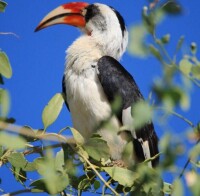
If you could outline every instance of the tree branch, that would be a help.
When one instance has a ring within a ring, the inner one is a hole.
[[[99,173],[95,168],[93,164],[91,163],[90,162],[85,156],[79,153],[79,157],[80,155],[86,162],[90,167],[96,174],[99,178],[104,184],[107,188],[108,188],[117,196],[119,196],[119,194],[109,185]]]
[[[71,137],[61,135],[53,133],[46,134],[45,135],[43,131],[38,130],[37,133],[33,132],[31,132],[29,128],[24,127],[17,125],[12,124],[4,122],[5,121],[0,121],[0,129],[19,134],[28,137],[26,136],[33,138],[47,141],[56,142],[66,143],[70,145],[75,145],[75,142],[73,138]]]
[[[13,196],[18,195],[24,193],[30,193],[31,191],[31,189],[24,189],[22,190],[17,191],[10,193],[4,194],[1,196]]]
[[[31,149],[32,150],[27,150],[22,153],[25,155],[25,156],[31,154],[36,153],[40,153],[45,150],[49,149],[62,147],[62,144],[58,143],[60,144],[56,144],[47,146],[39,147],[41,146],[36,146]]]
[[[195,126],[191,121],[180,114],[176,112],[163,107],[154,107],[154,109],[166,111],[166,112],[170,113],[175,116],[186,122],[187,124],[193,128],[195,128]]]
[[[12,35],[19,39],[20,37],[16,34],[12,32],[0,32],[0,35]]]

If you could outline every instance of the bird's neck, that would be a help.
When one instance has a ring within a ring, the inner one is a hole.
[[[120,37],[122,36],[115,37],[115,34],[109,33],[106,34],[102,33],[93,33],[89,36],[90,35],[83,35],[76,40],[75,41],[69,48],[75,48],[80,54],[81,55],[82,53],[86,53],[87,57],[89,55],[88,52],[91,53],[91,51],[97,51],[103,56],[107,55],[119,60],[123,54],[125,52],[128,40],[127,36],[127,34],[125,38]]]
[[[99,59],[103,56],[110,56],[116,59],[117,60],[119,60],[124,52],[127,44],[123,44],[119,43],[119,39],[113,39],[108,41],[109,37],[106,37],[105,40],[102,40],[102,36],[101,35],[97,36],[93,36],[83,35],[73,42],[73,43],[67,50],[66,66],[69,68],[71,67],[74,71],[76,70],[80,71],[83,69],[87,69],[87,67],[92,65],[93,64],[97,63],[98,59]],[[75,66],[79,66],[79,68],[73,67]]]

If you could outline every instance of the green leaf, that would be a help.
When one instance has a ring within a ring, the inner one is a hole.
[[[197,44],[194,42],[192,42],[190,46],[191,52],[194,56],[195,55],[197,51]]]
[[[179,67],[182,72],[186,75],[188,76],[190,73],[193,65],[192,64],[188,59],[185,58],[181,60],[179,64]]]
[[[199,196],[200,190],[199,182],[200,180],[200,176],[197,170],[192,170],[190,171],[185,174],[185,178],[187,186],[189,187],[191,191],[193,196]]]
[[[7,3],[1,0],[0,1],[0,12],[4,12],[7,5]]]
[[[70,129],[77,144],[79,145],[83,145],[85,142],[85,141],[82,135],[75,129],[70,127],[69,129]]]
[[[22,168],[17,167],[13,167],[13,172],[14,170],[13,174],[16,180],[23,184],[24,184],[25,181],[26,183],[27,177],[26,172],[21,169]]]
[[[122,154],[122,159],[124,162],[125,164],[126,162],[126,166],[130,167],[135,165],[135,160],[133,158],[134,153],[134,149],[133,142],[131,141],[129,141],[126,145]]]
[[[66,187],[69,183],[69,179],[67,174],[58,172],[55,167],[55,162],[54,158],[50,156],[51,157],[48,157],[38,158],[34,160],[35,165],[38,172],[40,174],[44,177],[43,181],[44,180],[46,188],[50,194],[56,194],[62,192]],[[31,184],[32,186],[34,185],[35,187],[33,188],[39,189],[35,184]]]
[[[24,171],[35,171],[36,170],[35,163],[33,162],[27,162],[25,166],[23,168]]]
[[[149,50],[153,56],[154,55],[161,63],[162,61],[162,56],[159,51],[154,45],[150,44],[149,46]]]
[[[163,196],[163,182],[159,173],[159,172],[152,168],[147,166],[146,164],[137,164],[135,173],[136,173],[138,177],[135,181],[134,179],[134,184],[132,188],[133,193],[135,193],[132,195],[151,196]]]
[[[0,145],[1,145],[7,148],[12,149],[18,150],[24,148],[26,144],[26,141],[22,138],[18,136],[13,136],[13,135],[2,132],[0,132]]]
[[[148,51],[144,41],[145,41],[146,35],[146,30],[144,26],[140,24],[138,25],[136,25],[131,28],[130,36],[130,40],[129,44],[130,43],[128,47],[128,51],[132,54],[138,57],[143,58],[147,56],[148,55]]]
[[[176,52],[178,52],[181,48],[185,39],[185,37],[183,36],[181,36],[178,41],[176,48]]]
[[[170,39],[170,34],[168,34],[164,35],[161,39],[161,41],[164,45],[165,44],[169,43]]]
[[[3,89],[0,89],[0,105],[1,111],[0,115],[4,118],[7,116],[10,109],[10,99],[9,95],[7,91]]]
[[[46,131],[46,128],[52,124],[57,118],[60,113],[61,110],[63,105],[64,101],[63,97],[61,93],[57,93],[57,94],[53,96],[53,97],[49,102],[47,106],[45,106],[45,107],[42,114],[42,120]]]
[[[150,106],[144,101],[139,101],[139,102],[132,106],[132,113],[134,120],[134,126],[136,129],[140,128],[146,123],[150,121],[152,117],[152,110]]]
[[[112,112],[115,114],[118,114],[120,111],[122,107],[122,98],[119,96],[115,96],[114,100],[111,105]]]
[[[12,166],[17,168],[21,168],[25,167],[25,166],[27,162],[25,159],[24,155],[21,153],[12,153],[12,154],[8,156],[8,160],[11,164]]]
[[[195,161],[197,162],[191,161],[190,161],[192,164],[198,168],[200,168],[200,161]]]
[[[163,19],[164,17],[164,13],[162,9],[156,9],[152,12],[147,12],[147,8],[145,7],[144,6],[142,16],[144,25],[149,33],[154,36],[156,28],[156,25],[160,23]]]
[[[45,183],[47,187],[48,191],[49,189],[50,194],[57,194],[63,191],[69,184],[69,179],[67,174],[57,175],[59,174],[55,173],[54,174],[45,179]]]
[[[158,99],[158,101],[162,101],[165,105],[166,108],[171,109],[178,104],[184,109],[188,109],[190,105],[190,101],[189,98],[183,89],[178,86],[173,85],[169,86],[163,86],[158,83],[154,86],[154,88],[153,89]]]
[[[110,175],[111,178],[118,182],[122,185],[126,187],[131,187],[134,183],[135,179],[139,177],[138,174],[130,170],[118,167],[103,167],[103,170]]]
[[[194,77],[199,80],[200,80],[200,66],[193,66],[191,71],[193,76]]]
[[[166,2],[162,7],[162,8],[166,13],[175,15],[180,14],[182,13],[182,9],[181,5],[176,2],[177,1],[170,0],[168,2],[167,0],[167,4]]]
[[[155,30],[155,19],[154,15],[155,17],[155,11],[154,14],[148,13],[147,12],[148,7],[147,9],[146,5],[143,9],[142,15],[143,23],[149,33],[153,35]]]
[[[169,146],[169,144],[172,138],[170,134],[168,133],[166,133],[161,139],[159,143],[160,143],[160,151],[164,153],[166,152]]]
[[[20,168],[24,171],[34,171],[35,169],[35,164],[27,161],[22,153],[14,153],[10,154],[7,158],[11,165],[16,168]]]
[[[172,193],[172,184],[165,182],[164,183],[163,192],[168,195],[171,195]]]
[[[172,136],[168,133],[166,133],[161,139],[159,143],[160,149],[160,153],[161,151],[164,157],[160,163],[161,167],[166,168],[167,168],[174,165],[175,162],[177,157],[180,153],[181,148],[180,144],[176,143],[175,140],[173,140]]]
[[[34,136],[36,136],[36,135],[33,129],[29,126],[24,126],[20,129],[19,134],[22,138],[23,138],[28,142],[32,142],[36,140]],[[21,133],[24,133],[25,131],[27,135]],[[31,137],[32,136],[34,137]]]
[[[64,160],[64,152],[62,148],[60,151],[56,153],[55,162],[55,167],[56,171],[58,171],[63,172],[64,170],[65,161]]]
[[[0,74],[1,74],[5,77],[9,79],[10,77],[11,79],[12,74],[12,70],[9,60],[7,56],[4,52],[0,51]]]
[[[3,155],[3,151],[4,152],[3,146],[0,146],[0,159]]]
[[[180,107],[184,110],[188,110],[190,107],[190,98],[186,93],[182,91],[180,101]]]
[[[193,160],[197,159],[200,153],[200,143],[199,143],[193,147],[190,151],[190,156],[192,160]]]
[[[46,185],[44,181],[44,179],[39,179],[34,181],[29,185],[34,188],[31,189],[31,192],[37,193],[40,192],[45,192],[49,193],[46,187]]]
[[[173,184],[173,188],[172,195],[175,196],[180,195],[184,195],[183,189],[183,185],[180,179],[176,179],[178,180],[175,180]]]
[[[81,180],[79,184],[78,185],[78,189],[82,191],[82,190],[87,191],[91,184],[89,179],[85,178],[86,179]]]
[[[101,184],[98,180],[95,180],[94,185],[94,189],[97,190],[100,188]]]
[[[100,138],[90,138],[86,144],[85,143],[84,148],[89,155],[89,156],[98,161],[100,161],[102,157],[103,158],[106,160],[108,160],[110,156],[109,152],[109,148],[106,141]]]
[[[40,157],[36,159],[35,158],[34,162],[37,172],[41,175],[45,176],[46,172],[48,175],[48,171],[49,173],[52,169],[53,171],[54,166],[54,163],[52,159],[50,159],[47,161],[48,160],[44,157]]]

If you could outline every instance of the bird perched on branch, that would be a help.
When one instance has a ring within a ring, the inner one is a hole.
[[[144,98],[133,78],[119,62],[120,59],[126,49],[128,41],[128,34],[123,17],[113,8],[104,4],[97,3],[91,4],[83,2],[72,2],[60,6],[49,13],[44,18],[37,27],[35,31],[57,24],[68,24],[80,28],[83,33],[67,50],[66,63],[63,80],[63,92],[66,97],[66,103],[68,108],[71,113],[74,128],[78,130],[86,140],[91,137],[94,132],[98,132],[107,143],[110,149],[110,153],[112,160],[120,160],[125,147],[129,140],[123,134],[133,141],[134,153],[135,160],[140,162],[150,158],[158,154],[158,139],[153,126],[152,122],[147,122],[144,126],[137,130],[134,129],[134,120],[131,111],[131,106]],[[122,103],[120,111],[111,117],[111,104],[115,99],[116,95],[121,97]],[[110,129],[103,127],[96,129],[102,121],[104,121],[109,118]],[[158,162],[158,157],[148,163],[151,166],[156,166]],[[127,131],[119,132],[121,126],[127,127]]]

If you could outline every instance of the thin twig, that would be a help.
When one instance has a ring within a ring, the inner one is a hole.
[[[179,179],[183,177],[181,176],[183,176],[185,171],[191,160],[191,157],[189,157],[182,170],[178,178],[179,178]],[[195,146],[199,144],[200,142],[200,137],[195,144]]]
[[[40,153],[45,150],[56,148],[62,147],[62,144],[59,143],[57,144],[47,146],[39,147],[41,146],[36,146],[29,150],[24,151],[23,153],[25,156],[31,154],[36,153]]]
[[[179,114],[173,111],[169,110],[165,108],[160,107],[156,107],[156,109],[167,110],[165,111],[169,112],[177,117],[181,119],[191,126],[193,128],[195,128],[195,126],[191,121]],[[186,162],[178,178],[180,179],[183,175],[190,162],[191,158],[192,157],[189,157]],[[195,147],[199,142],[200,144],[200,137],[195,144]]]
[[[8,155],[12,153],[13,150],[9,149],[7,150],[6,151],[1,157],[0,160],[4,161],[2,160],[8,156]]]
[[[25,180],[31,180],[26,177],[14,171],[13,169],[6,165],[6,166],[13,174],[18,176],[19,177],[23,178]]]
[[[141,163],[147,163],[154,160],[162,154],[162,152],[159,153],[152,157],[147,159]]]
[[[20,37],[16,34],[12,32],[0,32],[0,35],[12,35],[19,39]]]
[[[105,185],[106,186],[116,195],[119,196],[119,194],[109,185],[99,173],[95,168],[91,162],[90,164],[90,162],[84,155],[80,154],[79,154],[86,162],[96,174],[99,178]]]
[[[13,196],[18,195],[24,193],[30,193],[31,191],[31,189],[22,189],[24,190],[20,190],[10,193],[4,194],[1,196]]]
[[[173,64],[174,66],[174,63],[170,56],[163,45],[160,41],[157,41],[157,38],[154,37],[154,40],[155,42],[160,48],[163,53],[163,54],[172,66]]]
[[[200,83],[193,78],[189,75],[184,74],[176,64],[175,68],[176,66],[177,70],[181,72],[185,77],[193,82],[193,84],[200,88]]]
[[[193,128],[195,128],[195,126],[191,121],[180,114],[176,112],[163,107],[153,107],[156,109],[165,111],[172,114],[173,115],[179,118],[184,121],[190,126]]]

